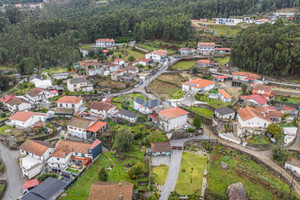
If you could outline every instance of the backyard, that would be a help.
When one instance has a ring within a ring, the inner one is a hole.
[[[122,105],[125,101],[129,101],[130,106],[129,107],[133,109],[134,107],[134,100],[135,98],[139,98],[145,100],[147,100],[145,96],[144,96],[139,93],[134,93],[127,95],[118,97],[114,97],[112,100],[112,104],[116,105],[119,110],[124,110],[122,109]]]
[[[203,107],[199,107],[191,106],[192,107],[188,107],[186,108],[196,112],[198,114],[204,117],[211,119],[213,114],[215,113],[211,110]]]
[[[169,166],[161,166],[157,167],[153,167],[152,169],[152,173],[156,174],[157,176],[155,178],[156,183],[160,185],[164,185],[164,183],[166,179],[168,174]]]
[[[207,102],[208,104],[209,105],[215,108],[227,107],[228,105],[232,105],[232,102],[226,103],[224,103],[219,99],[210,98],[209,95],[205,94],[199,94],[199,93],[195,95],[195,99],[198,101]]]
[[[182,61],[178,62],[171,67],[172,69],[179,70],[188,70],[192,68],[194,66],[195,62],[196,61]]]
[[[271,144],[271,143],[268,137],[267,136],[259,135],[255,135],[257,136],[252,136],[252,138],[245,141],[248,143],[256,145],[264,145]]]
[[[219,145],[212,152],[210,157],[210,161],[207,180],[208,184],[206,192],[205,199],[226,199],[228,198],[225,192],[226,188],[231,184],[239,182],[242,182],[245,187],[247,194],[248,199],[266,200],[285,199],[289,193],[289,186],[285,183],[276,175],[271,172],[261,164],[259,164],[254,161],[249,157],[236,151]],[[229,165],[229,170],[224,170],[220,167],[220,163],[223,161]]]
[[[187,152],[183,152],[180,167],[180,169],[177,181],[175,188],[175,191],[181,195],[187,195],[195,193],[200,193],[202,185],[203,177],[205,168],[207,161],[207,157],[203,157],[192,153]]]
[[[180,99],[184,98],[184,92],[181,90],[179,90],[177,91],[171,95],[170,99]]]
[[[222,58],[215,58],[215,62],[216,61],[222,66],[223,66],[230,61],[230,57],[226,57]]]

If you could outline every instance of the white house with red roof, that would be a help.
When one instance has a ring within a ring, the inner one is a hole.
[[[229,48],[215,48],[215,54],[224,55],[224,54],[227,55],[231,53],[231,49]]]
[[[32,180],[25,181],[22,187],[23,193],[23,194],[27,193],[27,192],[35,187],[41,183],[43,181],[39,181],[36,179],[30,179]]]
[[[156,50],[152,52],[145,55],[145,59],[151,59],[154,61],[152,62],[157,62],[161,63],[163,60],[163,59],[167,57],[167,53],[169,53],[165,50]]]
[[[197,50],[199,54],[204,55],[214,54],[215,48],[215,43],[209,43],[199,42],[198,45]]]
[[[233,79],[241,80],[246,82],[253,81],[254,81],[261,78],[262,77],[258,75],[250,72],[241,72],[237,71],[239,72],[234,72],[232,73],[233,77]]]
[[[242,97],[242,98],[244,102],[246,105],[255,106],[267,106],[267,104],[268,100],[262,95],[258,94],[253,94],[248,96]]]
[[[26,93],[25,97],[29,99],[31,102],[36,103],[59,95],[59,92],[56,90],[49,90],[37,87],[33,89]]]
[[[213,62],[207,59],[200,59],[202,60],[198,60],[195,62],[195,66],[198,67],[202,67],[200,68],[205,67],[209,67],[213,65]]]
[[[29,112],[25,111],[20,111],[18,112],[17,112],[9,118],[11,120],[7,123],[10,125],[15,126],[22,129],[24,128],[28,128],[34,125],[35,123],[40,122],[44,122],[50,118],[48,115],[40,113]]]
[[[224,103],[228,103],[232,101],[232,99],[231,95],[227,93],[228,92],[223,89],[219,89],[218,91],[218,95],[222,102],[223,100]]]
[[[184,47],[185,48],[180,48],[179,51],[180,55],[190,55],[194,53],[195,53],[196,50],[194,48],[190,48]]]
[[[185,82],[182,83],[182,91],[185,92],[189,92],[193,94],[196,94],[198,92],[206,92],[215,88],[216,84],[216,82],[204,79],[199,78],[197,79],[196,79]]]
[[[254,23],[258,25],[266,23],[271,23],[271,21],[267,19],[258,19],[260,20],[256,20]]]
[[[271,86],[260,84],[254,84],[253,87],[252,94],[259,94],[263,96],[268,99],[269,99],[273,96],[275,95],[272,91],[273,87]]]
[[[0,100],[4,105],[10,100],[16,96],[12,95],[4,95],[4,96],[0,98]]]
[[[146,66],[150,65],[153,61],[152,59],[142,59],[144,60],[140,60],[139,63],[141,65]]]
[[[30,110],[32,105],[31,104],[31,103],[27,101],[27,99],[22,96],[18,97],[14,97],[10,99],[4,104],[8,109],[11,112],[22,111],[26,110]]]
[[[58,104],[57,105],[57,108],[63,108],[74,109],[76,111],[83,103],[83,97],[68,96],[64,96],[62,97],[54,103]]]
[[[117,110],[115,105],[113,105],[110,103],[103,101],[99,102],[94,102],[88,107],[90,110],[89,112],[91,115],[92,116],[100,118],[101,120],[105,120],[106,119],[108,115],[112,115],[116,114]]]
[[[272,123],[272,120],[264,115],[261,111],[255,108],[248,106],[238,110],[237,113],[238,124],[237,135],[238,136],[248,133],[251,134],[256,131],[258,131],[257,133],[261,133],[259,131],[264,130],[268,127],[268,125]]]
[[[173,107],[173,108],[166,109],[159,112],[158,115],[160,122],[163,127],[165,131],[169,131],[181,128],[185,125],[187,124],[188,114],[189,112],[177,107]]]
[[[116,58],[113,63],[114,63],[120,66],[125,65],[125,61],[119,58]]]
[[[115,45],[115,40],[113,39],[107,39],[103,38],[101,39],[97,39],[96,42],[96,47],[107,48],[114,47]]]

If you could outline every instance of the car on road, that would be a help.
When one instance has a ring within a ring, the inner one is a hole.
[[[154,72],[151,72],[151,74],[153,77],[156,73],[156,71],[152,71]]]
[[[134,87],[136,87],[136,88],[142,85],[143,83],[143,81],[139,81]]]

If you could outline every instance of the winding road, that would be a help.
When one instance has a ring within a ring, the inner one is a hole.
[[[6,180],[8,184],[6,192],[3,198],[3,200],[15,200],[20,196],[22,195],[22,186],[24,182],[24,179],[23,179],[21,170],[17,161],[18,157],[20,156],[19,151],[15,150],[16,151],[7,149],[0,141],[0,146],[2,159],[5,164],[5,174]]]

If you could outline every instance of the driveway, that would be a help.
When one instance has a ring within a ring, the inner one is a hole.
[[[2,159],[5,165],[6,174],[5,175],[8,185],[6,192],[3,198],[5,200],[16,200],[17,198],[18,197],[22,195],[22,186],[24,182],[24,179],[23,179],[21,170],[17,161],[17,159],[19,156],[19,151],[14,151],[7,149],[0,141],[0,146]]]

